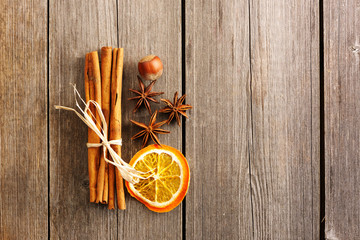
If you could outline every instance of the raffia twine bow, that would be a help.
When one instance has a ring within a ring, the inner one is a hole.
[[[102,142],[100,143],[87,143],[87,148],[94,147],[103,147],[103,152],[105,161],[116,166],[120,173],[123,178],[127,181],[133,184],[137,183],[141,179],[147,179],[140,175],[145,173],[136,170],[122,159],[114,150],[110,145],[122,145],[122,139],[114,140],[108,140],[108,127],[100,105],[95,101],[91,100],[86,103],[81,97],[79,93],[76,88],[76,85],[73,85],[76,104],[82,114],[81,114],[73,108],[63,106],[55,105],[55,109],[61,109],[75,112],[78,117],[90,128],[98,135]],[[89,109],[91,104],[95,105],[96,110],[100,117],[102,126],[101,131],[97,128],[96,124],[96,120],[93,114]],[[85,106],[84,111],[80,106],[77,100],[77,96]],[[110,161],[106,156],[106,149],[108,150],[111,157],[114,161]]]

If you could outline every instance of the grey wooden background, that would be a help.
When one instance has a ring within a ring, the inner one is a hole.
[[[293,0],[285,1],[263,0],[186,1],[94,0],[1,0],[0,8],[0,239],[291,239],[360,239],[360,120],[360,0]],[[137,62],[141,57],[152,53],[160,56],[164,64],[164,74],[155,86],[155,90],[167,92],[163,97],[169,98],[177,91],[188,94],[187,102],[195,107],[189,112],[190,120],[184,121],[181,129],[174,125],[166,128],[173,132],[160,138],[162,142],[181,150],[187,157],[191,170],[191,181],[188,195],[181,205],[172,211],[164,214],[153,213],[126,193],[127,211],[108,211],[106,207],[88,203],[87,151],[85,146],[87,131],[82,122],[71,113],[53,109],[55,104],[74,106],[73,94],[70,83],[75,83],[82,94],[84,58],[86,52],[98,50],[105,45],[124,48],[123,113],[123,157],[128,160],[140,149],[141,143],[129,139],[137,130],[128,120],[146,121],[149,117],[145,109],[134,115],[131,111],[135,104],[126,100],[131,95],[127,89],[136,87]]]

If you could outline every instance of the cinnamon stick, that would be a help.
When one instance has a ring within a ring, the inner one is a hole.
[[[112,47],[103,47],[101,50],[101,103],[102,111],[104,115],[106,123],[109,127],[110,105],[110,79],[111,75],[112,53]],[[100,163],[97,181],[97,194],[96,203],[100,202],[103,203],[107,203],[107,201],[103,201],[104,190],[105,182],[105,167],[106,163],[103,151],[105,149],[101,148],[101,152]]]
[[[108,176],[109,180],[108,187],[109,191],[108,200],[108,209],[115,209],[115,169],[114,165],[110,164],[108,166],[109,173]],[[113,56],[112,60],[113,62],[112,66],[111,85],[111,89],[112,89],[112,85],[115,73],[115,68],[116,64],[114,64],[117,58],[117,54],[118,50],[116,47],[113,51]],[[111,97],[111,103],[110,122],[109,129],[110,133],[109,137],[110,141],[113,136],[112,137],[111,131],[113,119],[112,113],[113,109],[112,102],[112,96]],[[111,90],[111,94],[112,94],[112,90]]]
[[[108,174],[109,179],[108,186],[109,191],[108,198],[108,209],[115,209],[115,169],[114,165],[110,164],[108,166],[109,172],[109,176]]]
[[[106,161],[105,166],[105,171],[104,182],[104,186],[102,202],[103,204],[107,204],[108,202],[108,188],[109,186],[108,182],[109,183],[108,179],[109,179],[108,173],[109,173],[108,163]]]
[[[122,85],[123,63],[123,47],[118,49],[114,49],[113,54],[112,78],[111,81],[111,103],[110,126],[110,140],[121,139],[121,97]],[[116,186],[117,200],[117,204],[119,209],[124,210],[126,207],[125,202],[124,191],[123,180],[120,173],[116,167],[115,169]],[[113,148],[116,153],[121,157],[121,146],[115,145],[114,144]],[[109,173],[109,179],[110,177],[110,171]]]
[[[86,54],[85,61],[85,91],[86,101],[93,100],[97,101],[101,106],[101,83],[99,63],[98,54],[97,52],[93,52]],[[95,202],[96,198],[97,175],[98,173],[98,164],[100,156],[100,148],[88,148],[88,164],[89,178],[90,198],[90,202]],[[88,143],[100,143],[100,138],[96,134],[96,133],[89,128],[88,131]],[[91,107],[90,110],[95,118],[96,118],[97,126],[100,130],[100,117],[95,111],[94,107]]]

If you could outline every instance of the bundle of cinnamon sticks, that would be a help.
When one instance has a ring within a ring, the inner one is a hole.
[[[87,53],[85,59],[85,89],[86,103],[90,100],[94,100],[101,106],[106,122],[109,127],[109,140],[121,139],[121,97],[122,85],[123,63],[123,49],[121,48],[101,47],[101,69],[100,67],[98,53],[97,51]],[[104,148],[99,147],[88,148],[88,168],[89,174],[90,202],[108,204],[108,209],[115,209],[115,188],[116,190],[117,205],[119,209],[125,209],[124,186],[122,177],[118,169],[113,165],[106,162],[104,156]],[[100,139],[98,135],[89,128],[88,131],[88,143],[100,143]],[[90,106],[91,115],[96,121],[98,129],[101,129],[101,122],[100,117],[94,106]],[[112,147],[121,158],[121,146],[117,145],[113,145]],[[111,157],[105,152],[107,159]]]

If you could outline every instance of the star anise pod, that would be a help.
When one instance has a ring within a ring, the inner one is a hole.
[[[167,122],[166,120],[158,123],[156,123],[157,111],[155,111],[152,115],[149,122],[149,125],[143,124],[145,123],[140,123],[133,120],[130,120],[131,122],[140,127],[144,129],[142,130],[136,134],[131,138],[133,140],[142,136],[143,136],[143,141],[142,148],[145,146],[150,135],[151,138],[156,144],[161,145],[159,140],[156,134],[166,134],[171,132],[169,131],[158,128]]]
[[[175,115],[175,117],[180,127],[180,114],[187,118],[188,118],[187,114],[184,112],[192,108],[192,106],[187,104],[183,104],[184,101],[186,96],[185,94],[181,97],[178,100],[178,93],[177,91],[174,95],[174,101],[172,104],[169,100],[165,99],[161,99],[161,101],[165,103],[167,106],[159,111],[159,112],[164,113],[170,113],[168,120],[167,119],[168,125],[173,119]]]
[[[150,103],[149,101],[156,103],[160,103],[152,97],[163,94],[165,92],[151,92],[152,87],[153,87],[156,82],[156,80],[152,81],[145,89],[145,86],[140,77],[139,75],[138,77],[137,75],[140,88],[140,90],[129,89],[129,91],[133,92],[138,95],[138,96],[127,99],[129,100],[133,100],[138,99],[138,101],[133,111],[134,112],[136,112],[143,102],[145,106],[149,112],[149,114],[153,113],[151,111]]]

